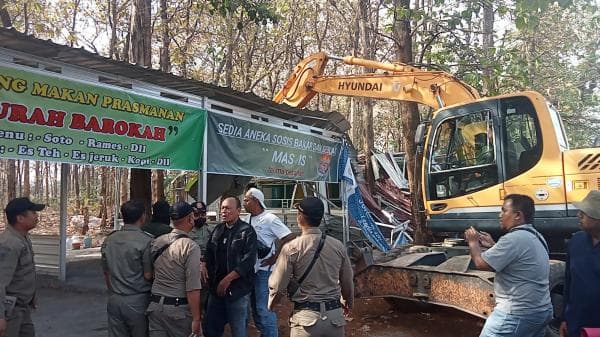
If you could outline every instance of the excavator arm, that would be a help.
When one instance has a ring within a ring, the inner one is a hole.
[[[478,92],[472,87],[459,80],[450,74],[442,71],[428,71],[400,63],[385,63],[357,58],[349,56],[341,58],[329,56],[324,53],[318,53],[310,56],[301,61],[283,87],[275,96],[274,101],[296,107],[305,107],[312,98],[318,93],[332,95],[362,97],[414,102],[426,105],[436,109],[449,105],[474,101],[480,97]],[[380,73],[372,73],[356,75],[323,75],[326,64],[329,59],[339,60],[346,64],[359,66],[384,71]]]

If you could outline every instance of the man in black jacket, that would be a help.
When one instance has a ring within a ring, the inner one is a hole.
[[[237,197],[226,197],[221,201],[220,214],[222,222],[214,229],[207,244],[206,255],[206,263],[208,274],[208,281],[210,292],[205,320],[204,334],[208,337],[222,337],[226,323],[230,325],[232,337],[246,337],[249,297],[254,284],[254,278],[255,272],[254,267],[257,256],[257,237],[253,227],[240,219],[241,203]]]

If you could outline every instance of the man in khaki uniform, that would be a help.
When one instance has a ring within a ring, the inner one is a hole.
[[[290,337],[306,337],[310,336],[337,337],[344,337],[345,316],[349,315],[353,305],[354,290],[353,285],[353,275],[349,258],[343,243],[331,237],[326,237],[320,254],[312,268],[296,292],[290,296],[294,304],[294,309],[290,318]],[[320,199],[313,197],[306,197],[296,207],[298,211],[297,220],[302,231],[301,235],[284,246],[278,258],[274,269],[269,279],[269,310],[273,310],[274,305],[287,290],[290,279],[298,280],[308,268],[314,256],[323,234],[318,227],[324,214],[324,206]]]
[[[8,225],[0,237],[0,337],[35,337],[34,327],[31,318],[30,307],[35,307],[35,292],[36,286],[35,281],[36,277],[35,272],[34,256],[31,242],[28,236],[28,232],[37,226],[38,220],[37,211],[42,211],[46,205],[33,203],[27,198],[17,198],[9,201],[5,209]]]
[[[194,226],[192,230],[189,234],[189,237],[197,243],[201,250],[202,256],[202,267],[203,279],[207,275],[205,258],[206,260],[206,247],[211,234],[211,230],[206,222],[207,218],[207,212],[206,205],[203,201],[198,201],[190,204],[192,205],[194,212]],[[202,284],[201,297],[201,304],[203,309],[206,309],[209,294],[207,285],[204,281]]]
[[[152,240],[152,235],[141,230],[146,219],[144,202],[132,200],[124,203],[121,207],[121,212],[125,226],[121,230],[113,232],[106,238],[101,248],[103,269],[106,283],[110,293],[107,305],[108,321],[108,336],[113,337],[146,337],[148,333],[148,321],[144,313],[149,303],[152,275],[152,263],[150,253],[150,244]]]
[[[152,288],[151,302],[147,310],[149,321],[149,337],[187,337],[193,334],[197,336],[201,336],[201,316],[200,299],[201,281],[200,267],[201,253],[199,246],[188,236],[194,225],[193,207],[186,202],[177,202],[171,208],[171,216],[174,228],[171,233],[162,236],[154,240],[151,250],[154,261],[154,282]]]

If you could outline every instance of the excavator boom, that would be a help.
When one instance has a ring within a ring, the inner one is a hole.
[[[280,91],[276,94],[274,101],[297,107],[305,107],[308,103],[317,93],[344,96],[367,97],[420,103],[436,109],[448,105],[471,102],[479,98],[478,92],[473,88],[457,79],[452,75],[442,71],[428,71],[400,63],[385,63],[348,56],[341,58],[327,56],[325,53],[317,53],[306,58],[297,65],[293,73]],[[370,73],[358,75],[323,75],[326,64],[329,59],[337,59],[348,65],[355,65],[383,71],[382,73]]]

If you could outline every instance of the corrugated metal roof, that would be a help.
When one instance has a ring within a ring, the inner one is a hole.
[[[208,97],[229,104],[283,119],[335,132],[343,133],[350,129],[350,124],[340,112],[325,112],[306,109],[293,108],[283,104],[279,104],[251,93],[240,92],[229,88],[214,85],[197,80],[189,79],[121,61],[114,60],[88,51],[82,48],[75,48],[55,43],[50,40],[42,40],[26,34],[20,33],[13,29],[0,28],[0,47],[17,51],[35,56],[49,59],[68,64],[148,83],[194,95]]]

